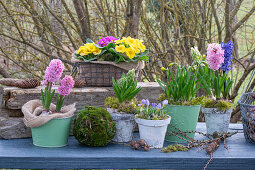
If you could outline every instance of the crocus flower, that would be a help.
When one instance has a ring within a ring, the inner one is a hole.
[[[207,55],[206,60],[209,66],[209,68],[210,68],[215,71],[216,70],[218,70],[221,66],[224,61],[224,50],[222,49],[220,44],[214,43],[213,44],[209,44],[207,50]]]
[[[230,40],[228,43],[221,43],[222,50],[223,48],[224,50],[224,62],[220,68],[222,70],[226,72],[230,71],[231,70],[232,60],[233,59],[232,54],[233,48],[233,44]]]
[[[161,107],[161,103],[159,103],[157,107],[158,111],[159,110],[163,107]]]
[[[52,59],[50,63],[45,72],[45,76],[44,74],[43,79],[42,85],[48,85],[49,83],[53,83],[57,82],[60,78],[62,74],[65,67],[64,66],[63,62],[61,60],[57,59]]]
[[[73,76],[70,76],[66,75],[60,82],[60,84],[58,88],[58,90],[57,90],[60,95],[65,96],[70,94],[71,90],[74,86],[74,81],[72,77]]]
[[[141,100],[141,104],[142,108],[146,103],[146,100],[144,99]]]
[[[156,103],[153,103],[151,104],[154,109],[156,107]]]
[[[102,47],[106,46],[107,45],[111,42],[114,43],[117,39],[118,41],[118,39],[112,36],[108,36],[106,37],[102,37],[98,42],[98,44]]]
[[[162,101],[162,103],[163,107],[167,105],[168,104],[168,100],[166,100]]]
[[[147,98],[145,101],[145,105],[149,106],[150,104],[150,102]]]

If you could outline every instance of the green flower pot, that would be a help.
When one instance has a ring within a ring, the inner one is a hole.
[[[196,129],[198,118],[200,110],[200,105],[187,106],[169,105],[165,107],[167,114],[171,116],[172,117],[170,125],[168,127],[168,131],[173,132],[179,131],[170,126],[172,125],[181,130],[182,131],[195,131]],[[172,142],[185,143],[186,141],[179,138],[173,135],[171,135],[167,134],[166,139],[167,141]],[[189,133],[187,134],[190,138],[194,138],[195,133]]]
[[[68,140],[71,122],[72,122],[72,116],[69,117],[63,118],[58,118],[50,120],[50,121],[43,125],[39,127],[33,128],[31,128],[32,134],[33,143],[35,146],[44,147],[62,147],[67,145],[68,144]]]

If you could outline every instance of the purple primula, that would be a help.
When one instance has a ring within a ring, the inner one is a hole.
[[[162,103],[163,107],[167,105],[168,105],[168,100],[166,100],[162,101]]]
[[[156,107],[156,103],[153,103],[151,104],[154,109]]]
[[[111,42],[114,43],[116,39],[117,41],[118,39],[112,36],[108,36],[106,37],[102,37],[98,42],[98,44],[102,47],[106,46],[107,45]]]
[[[231,70],[232,60],[233,59],[232,54],[233,48],[233,44],[230,40],[228,43],[221,43],[221,46],[224,51],[224,63],[221,64],[223,65],[219,68],[222,70],[226,72],[227,72]]]

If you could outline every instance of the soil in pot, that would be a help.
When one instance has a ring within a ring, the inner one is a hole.
[[[151,148],[162,148],[164,143],[165,136],[167,128],[167,126],[170,122],[171,121],[171,117],[169,115],[169,118],[164,120],[149,120],[137,118],[134,120],[137,122],[139,129],[140,139],[144,139]]]
[[[228,130],[230,120],[232,111],[233,111],[233,108],[225,110],[220,110],[216,108],[202,108],[202,111],[205,116],[206,126],[207,130],[207,134],[212,135],[213,135],[214,132],[227,132]]]
[[[116,134],[112,141],[120,143],[124,143],[129,142],[131,141],[133,137],[133,133],[135,124],[135,119],[134,121],[135,115],[133,114],[129,114],[118,112],[117,111],[113,109],[107,108],[107,109],[111,115],[115,123],[116,127]]]
[[[171,116],[171,125],[172,125],[177,128],[176,129],[171,126],[169,125],[167,129],[167,131],[175,133],[176,131],[177,133],[179,128],[182,131],[195,131],[196,129],[198,118],[198,117],[200,110],[200,105],[185,106],[173,105],[167,105],[165,109],[167,114],[170,116]],[[170,142],[172,142],[185,143],[186,141],[177,137],[174,135],[168,135],[167,133],[166,138],[166,140]],[[196,133],[187,133],[187,134],[190,138],[194,138],[195,134]]]

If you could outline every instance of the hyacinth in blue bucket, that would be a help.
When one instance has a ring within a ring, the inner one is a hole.
[[[228,72],[231,70],[232,61],[233,57],[232,55],[233,47],[233,42],[230,41],[226,43],[221,43],[221,46],[224,51],[224,63],[222,63],[222,67],[221,65],[220,69],[227,73]]]

